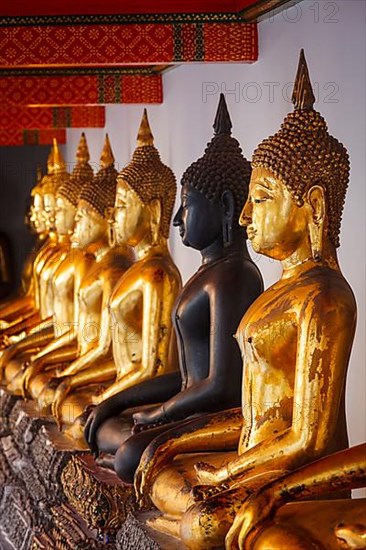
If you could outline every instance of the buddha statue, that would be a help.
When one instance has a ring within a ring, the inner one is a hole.
[[[93,402],[97,403],[141,381],[164,375],[177,366],[169,360],[172,335],[171,310],[181,286],[180,274],[170,255],[167,243],[172,212],[175,200],[176,184],[173,172],[161,162],[159,154],[154,145],[153,138],[145,109],[137,137],[137,146],[130,163],[118,174],[115,204],[112,214],[116,243],[131,246],[135,255],[136,261],[124,274],[120,273],[118,283],[113,276],[104,283],[103,306],[105,314],[104,331],[94,351],[74,362],[62,374],[53,405],[53,412],[59,420],[64,406],[70,406],[70,399],[76,399],[80,389],[112,379],[98,396],[94,391]],[[111,344],[112,355],[106,354]],[[71,392],[66,401],[65,396]],[[75,435],[73,431],[67,433]]]
[[[85,432],[86,439],[93,450],[107,453],[99,463],[114,468],[123,481],[131,483],[142,452],[148,443],[159,433],[168,433],[174,427],[195,416],[240,405],[241,361],[233,334],[242,314],[262,291],[262,278],[257,268],[250,258],[246,246],[246,231],[238,225],[238,218],[247,195],[251,169],[250,164],[243,156],[238,141],[231,136],[231,123],[225,100],[222,94],[214,125],[215,135],[205,150],[205,154],[186,170],[182,178],[181,203],[173,222],[179,229],[183,243],[199,251],[202,257],[202,265],[183,288],[174,306],[173,321],[178,345],[180,374],[173,373],[140,383],[108,399],[97,407],[88,420]],[[141,407],[132,417],[125,410],[131,407]]]
[[[191,421],[157,437],[145,450],[135,476],[135,487],[140,502],[149,497],[163,515],[154,522],[155,528],[175,534],[189,549],[223,548],[226,534],[242,504],[252,491],[318,458],[348,448],[345,414],[345,380],[356,324],[356,305],[354,296],[338,265],[336,249],[339,245],[340,222],[349,178],[349,159],[345,147],[328,133],[326,122],[313,107],[315,101],[303,51],[301,53],[293,97],[294,111],[286,117],[279,131],[259,145],[253,156],[249,195],[240,218],[255,251],[282,262],[283,272],[281,278],[260,296],[247,311],[240,322],[236,337],[243,356],[242,411],[217,413],[203,419]]]
[[[72,366],[90,358],[99,350],[95,333],[102,333],[109,321],[107,303],[103,291],[109,292],[109,286],[131,265],[132,257],[130,250],[125,247],[111,249],[108,241],[109,227],[105,212],[114,205],[117,173],[114,167],[114,158],[108,137],[107,135],[101,158],[101,168],[91,183],[82,188],[79,198],[75,229],[72,238],[74,245],[92,257],[87,269],[76,261],[75,272],[81,267],[82,276],[77,285],[76,305],[74,323],[67,324],[69,329],[33,358],[23,377],[23,388],[32,398],[37,400],[41,411],[47,412],[54,398],[57,385],[61,382],[56,378]],[[74,415],[80,415],[87,403],[85,394],[72,407],[68,405],[64,420],[73,421]],[[53,367],[57,363],[59,367],[59,374]],[[96,392],[95,386],[88,391]]]
[[[51,242],[46,224],[45,213],[43,207],[43,196],[41,192],[42,173],[39,167],[37,170],[37,182],[30,195],[31,203],[27,219],[29,227],[37,236],[37,242],[32,252],[27,259],[22,276],[22,286],[15,297],[12,297],[5,301],[1,301],[0,326],[0,330],[2,337],[9,333],[16,332],[19,324],[30,315],[34,315],[35,305],[35,292],[34,269],[38,264],[42,264],[42,259],[50,247]],[[51,150],[48,160],[48,174],[50,175],[53,170],[53,150]]]
[[[34,210],[39,211],[36,215],[38,216],[40,227],[44,227],[48,234],[47,243],[43,246],[34,263],[33,269],[34,291],[34,301],[30,312],[37,313],[37,322],[31,322],[29,316],[26,321],[27,331],[22,330],[24,321],[24,317],[21,313],[16,323],[20,332],[17,339],[1,352],[0,365],[0,370],[6,367],[5,378],[8,383],[18,373],[19,367],[31,352],[48,342],[52,338],[53,332],[52,320],[53,310],[53,298],[51,281],[56,268],[69,249],[62,236],[58,237],[55,226],[56,193],[59,186],[68,181],[69,175],[66,171],[65,164],[54,138],[52,153],[48,161],[48,173],[32,191],[34,198]],[[11,361],[16,355],[16,359]]]
[[[328,456],[306,465],[263,487],[250,496],[238,513],[225,541],[227,550],[266,550],[270,548],[290,548],[294,550],[308,550],[309,548],[334,550],[338,549],[364,549],[366,545],[366,499],[340,499],[330,500],[334,491],[360,488],[366,486],[366,443]],[[314,498],[322,500],[309,500]]]
[[[53,314],[52,322],[53,330],[52,339],[59,337],[67,331],[74,321],[74,281],[75,269],[82,261],[82,254],[71,249],[71,237],[73,232],[78,198],[83,186],[90,182],[93,177],[93,171],[89,163],[89,153],[85,136],[82,133],[76,156],[77,161],[69,180],[67,180],[57,189],[56,196],[55,223],[59,246],[56,267],[51,281],[53,302],[52,306]],[[20,368],[8,384],[8,391],[19,393],[23,378],[23,368]],[[22,345],[24,351],[25,340],[31,345],[36,342],[42,330],[42,325],[37,331],[37,327],[33,328],[31,335],[24,340]]]

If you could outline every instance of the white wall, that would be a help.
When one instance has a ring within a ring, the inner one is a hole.
[[[149,106],[148,110],[155,141],[163,160],[173,168],[178,180],[187,166],[202,154],[206,143],[212,137],[212,125],[217,104],[219,89],[227,93],[227,100],[233,123],[233,135],[238,138],[247,157],[250,158],[255,147],[264,138],[277,131],[284,117],[292,108],[291,103],[283,97],[292,92],[291,84],[295,76],[300,48],[304,46],[312,81],[318,83],[319,97],[317,107],[326,119],[331,133],[346,145],[350,154],[352,171],[342,227],[342,242],[339,254],[341,266],[355,293],[359,309],[358,328],[350,364],[348,379],[347,404],[349,429],[352,445],[366,440],[365,321],[365,67],[365,2],[361,0],[339,0],[335,2],[305,0],[299,4],[274,17],[260,23],[260,60],[252,65],[229,64],[191,65],[177,67],[164,75],[164,104],[157,106]],[[109,133],[119,168],[128,162],[135,146],[135,139],[142,111],[142,106],[116,105],[107,107],[106,129]],[[173,227],[171,245],[173,254],[185,280],[199,266],[199,254],[184,247]],[[278,278],[280,271],[278,264],[263,257],[254,256],[262,272],[267,286]],[[87,135],[93,161],[98,162],[105,130],[87,130]],[[80,134],[80,130],[68,130],[67,160],[72,161]],[[210,95],[204,93],[209,89],[215,92]]]

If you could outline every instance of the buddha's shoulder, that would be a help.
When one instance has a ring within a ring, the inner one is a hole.
[[[298,279],[296,286],[297,293],[301,291],[307,303],[322,301],[324,305],[328,304],[331,306],[336,303],[338,306],[343,305],[348,307],[353,311],[356,307],[355,300],[353,292],[348,282],[341,272],[337,270],[325,267],[316,267],[307,272]]]
[[[239,283],[241,286],[256,282],[261,289],[263,285],[261,274],[256,264],[251,259],[238,254],[228,257],[214,265],[212,269],[209,273],[209,275],[216,283],[226,285]]]
[[[178,269],[172,259],[168,256],[156,255],[158,256],[152,256],[145,259],[132,265],[129,271],[131,273],[138,273],[140,279],[149,282],[153,282],[157,283],[172,279],[180,282],[180,274]]]

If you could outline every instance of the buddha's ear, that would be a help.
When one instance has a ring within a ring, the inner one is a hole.
[[[325,196],[323,187],[319,185],[313,185],[309,190],[307,194],[307,198],[310,206],[312,210],[312,214],[314,222],[318,224],[320,223],[324,223],[325,217]]]
[[[323,237],[325,222],[325,215],[326,211],[325,204],[325,196],[323,187],[314,184],[309,190],[307,194],[307,199],[310,209],[309,232],[310,241],[313,259],[316,261],[320,261],[322,257],[323,243]]]
[[[152,236],[152,241],[154,245],[158,242],[159,238],[161,222],[161,203],[159,199],[155,198],[149,202],[150,213],[151,219],[150,217],[150,221]]]
[[[232,191],[227,189],[222,193],[221,200],[223,207],[224,211],[224,215],[228,218],[233,218],[235,209],[235,202],[234,197]]]
[[[232,233],[233,221],[235,210],[235,200],[233,194],[231,190],[225,190],[222,194],[221,198],[221,202],[223,207],[223,240],[224,246],[230,245],[232,241]]]

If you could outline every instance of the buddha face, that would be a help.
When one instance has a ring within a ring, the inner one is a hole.
[[[178,227],[183,244],[198,250],[203,250],[217,240],[222,234],[222,208],[220,204],[215,202],[210,201],[199,191],[189,184],[185,183],[181,189],[181,204],[173,220],[173,226]]]
[[[272,172],[263,168],[255,168],[252,173],[249,189],[249,195],[240,217],[240,224],[246,226],[248,237],[252,244],[253,249],[257,252],[278,260],[283,260],[291,256],[304,245],[308,244],[308,211],[305,206],[301,207],[297,206],[286,186],[280,179],[276,178]]]
[[[85,201],[80,201],[78,207],[75,217],[75,225],[73,234],[71,240],[74,247],[80,248],[84,249],[93,243],[95,243],[106,236],[107,232],[107,221],[96,213],[92,207]]]
[[[56,200],[55,221],[56,229],[59,235],[64,235],[71,234],[74,228],[75,216],[76,211],[73,205],[67,200],[61,196],[57,196]]]
[[[137,245],[145,236],[150,230],[150,214],[149,209],[140,199],[133,189],[125,182],[122,180],[117,184],[114,214],[115,226],[115,235],[117,244],[125,243],[133,247]]]
[[[43,199],[42,195],[36,193],[33,198],[33,203],[30,209],[30,215],[29,220],[37,234],[40,234],[46,231],[46,221],[44,209]]]
[[[46,193],[43,198],[44,209],[45,219],[46,228],[51,231],[55,229],[55,218],[56,202],[54,194]]]

